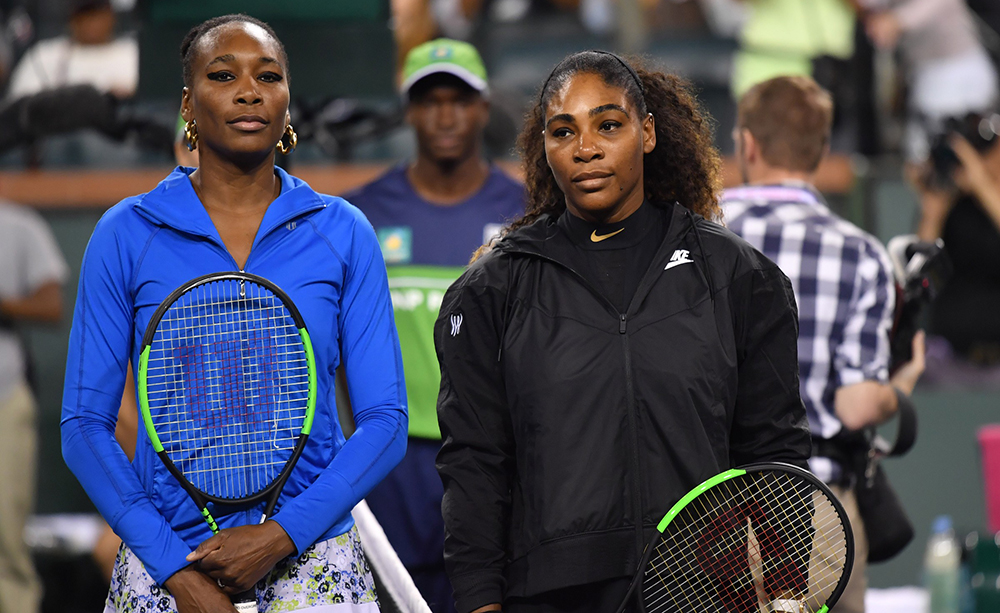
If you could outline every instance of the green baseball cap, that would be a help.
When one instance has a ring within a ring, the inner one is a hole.
[[[462,41],[441,38],[416,46],[407,54],[403,69],[403,81],[400,92],[406,97],[412,86],[421,79],[432,74],[445,73],[454,75],[484,95],[488,94],[488,89],[486,69],[478,52],[471,44]]]

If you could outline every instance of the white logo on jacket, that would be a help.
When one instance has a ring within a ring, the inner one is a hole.
[[[455,337],[459,334],[460,330],[463,320],[463,314],[453,314],[450,316],[451,330],[451,336]]]
[[[688,250],[679,249],[675,250],[664,270],[668,270],[677,266],[688,263],[693,263],[693,259],[690,259]]]

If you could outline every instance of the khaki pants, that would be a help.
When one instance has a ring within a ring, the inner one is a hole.
[[[36,613],[39,609],[41,589],[24,536],[25,523],[34,506],[37,444],[36,419],[36,404],[27,384],[21,384],[8,396],[0,400],[0,613]]]
[[[851,525],[854,537],[855,547],[854,562],[851,576],[847,585],[835,606],[831,609],[831,613],[864,613],[865,609],[864,597],[867,586],[867,565],[868,545],[864,525],[861,518],[853,489],[846,488],[832,484],[830,488],[844,507]]]

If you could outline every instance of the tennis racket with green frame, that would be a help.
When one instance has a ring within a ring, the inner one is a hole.
[[[848,582],[854,559],[853,534],[845,510],[827,486],[809,472],[790,465],[769,462],[728,470],[702,483],[678,501],[662,519],[645,551],[619,612],[623,612],[636,595],[645,613],[824,613],[836,603]]]
[[[140,409],[147,433],[157,455],[199,508],[214,534],[220,531],[211,510],[218,506],[248,507],[267,499],[260,523],[273,514],[280,492],[307,442],[315,411],[317,390],[315,358],[310,338],[300,313],[285,292],[265,278],[241,272],[213,273],[191,280],[172,292],[156,309],[144,334],[137,379]],[[253,588],[232,598],[239,613],[257,612],[255,592]]]

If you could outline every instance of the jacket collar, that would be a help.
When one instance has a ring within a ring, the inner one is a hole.
[[[498,242],[495,246],[498,250],[511,253],[519,253],[539,256],[565,263],[567,258],[563,256],[571,242],[557,226],[556,217],[546,214],[531,224],[515,231]],[[662,245],[667,246],[677,244],[693,226],[694,221],[688,211],[679,204],[657,204],[671,211],[671,220]]]
[[[222,243],[219,234],[194,189],[189,178],[194,168],[179,166],[142,198],[136,207],[138,211],[153,222],[186,233],[206,237]],[[254,241],[254,245],[269,232],[295,218],[325,206],[322,198],[303,181],[290,175],[279,167],[274,167],[281,184],[281,193],[268,207]]]
[[[533,223],[517,230],[497,243],[494,248],[501,252],[539,257],[556,263],[574,272],[568,253],[573,247],[569,237],[557,227],[556,219],[550,215],[544,215]],[[706,221],[701,216],[676,203],[661,205],[670,210],[670,223],[665,236],[652,261],[658,264],[650,269],[659,268],[689,233],[693,234],[702,268],[702,273],[714,311],[716,293],[712,272],[708,261],[710,256],[704,250],[698,226]],[[647,273],[640,282],[627,309],[630,314],[637,305],[641,305],[660,275]],[[605,299],[611,310],[617,313],[617,308]],[[592,288],[595,294],[601,294]]]

